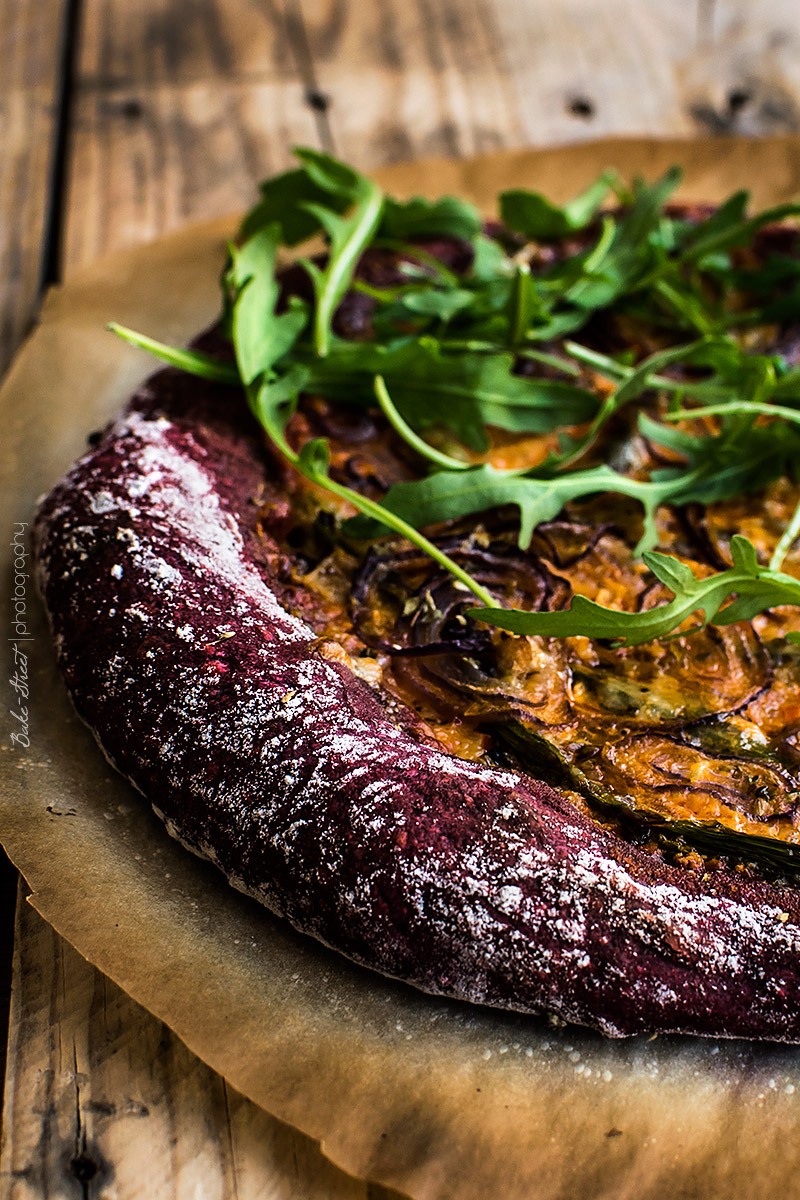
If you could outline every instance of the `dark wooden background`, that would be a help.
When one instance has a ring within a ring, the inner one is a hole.
[[[362,169],[423,155],[461,156],[502,147],[553,144],[608,135],[749,135],[800,131],[800,8],[796,0],[386,0],[0,0],[0,375],[34,322],[43,289],[109,250],[146,241],[194,220],[242,209],[252,201],[255,180],[286,166],[296,142],[333,150]],[[0,1200],[235,1197],[239,1200],[378,1200],[389,1192],[343,1174],[325,1160],[315,1143],[253,1106],[189,1053],[166,1029],[78,956],[22,903],[14,923],[15,875],[8,865],[0,873],[0,984],[3,1020],[9,1012]]]

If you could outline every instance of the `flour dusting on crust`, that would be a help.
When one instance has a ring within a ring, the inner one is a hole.
[[[538,781],[454,758],[393,723],[379,695],[343,666],[317,654],[313,631],[281,607],[271,586],[269,554],[255,532],[255,501],[266,466],[232,392],[166,372],[157,376],[41,506],[36,533],[39,581],[52,621],[62,669],[77,707],[111,759],[151,801],[173,835],[220,866],[234,885],[354,960],[435,993],[530,1012],[548,1011],[617,1036],[655,1030],[800,1041],[800,910],[796,893],[722,872],[706,875],[662,864],[586,820],[564,797]]]

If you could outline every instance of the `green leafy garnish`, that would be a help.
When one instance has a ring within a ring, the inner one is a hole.
[[[231,247],[231,264],[225,276],[225,283],[235,298],[232,310],[231,331],[242,381],[246,386],[271,369],[293,345],[307,322],[308,316],[305,306],[299,303],[283,314],[276,313],[279,291],[275,276],[280,227],[275,223],[259,230],[240,247]]]
[[[306,149],[297,152],[312,181],[337,201],[344,200],[348,205],[348,212],[343,216],[338,210],[338,204],[306,201],[302,206],[305,211],[316,217],[330,238],[329,252],[323,268],[308,258],[301,260],[311,276],[315,294],[314,335],[315,350],[320,357],[325,357],[329,350],[332,317],[337,306],[350,285],[357,262],[377,229],[383,209],[383,194],[376,184],[326,155]]]
[[[627,496],[640,502],[644,509],[644,528],[638,549],[643,549],[655,541],[655,511],[660,504],[680,501],[692,491],[693,478],[678,471],[666,471],[650,481],[640,481],[603,466],[543,479],[532,478],[522,472],[500,470],[486,464],[459,473],[438,471],[423,480],[395,484],[383,500],[381,509],[400,517],[410,524],[422,527],[442,521],[448,521],[510,505],[518,508],[520,516],[519,547],[526,550],[537,524],[556,518],[568,502],[597,494],[610,492]],[[378,522],[370,523],[355,517],[347,525],[348,533],[359,538],[373,538],[385,532]]]
[[[672,601],[641,612],[627,612],[608,609],[582,596],[575,596],[569,609],[553,612],[527,612],[494,608],[473,610],[473,615],[486,622],[524,636],[567,637],[576,635],[615,640],[618,644],[630,646],[671,635],[696,613],[703,613],[702,627],[709,623],[723,626],[750,619],[767,609],[783,605],[800,605],[800,580],[772,569],[759,567],[753,544],[740,534],[731,539],[732,568],[701,579],[676,558],[655,552],[646,552],[643,557],[651,572],[675,595]]]
[[[395,406],[387,389],[385,381],[381,375],[375,375],[374,391],[377,402],[393,429],[423,458],[448,471],[468,470],[470,464],[446,454],[425,442],[407,423]]]
[[[543,241],[557,240],[581,230],[593,220],[616,180],[615,172],[606,171],[583,192],[561,208],[554,204],[541,194],[520,189],[508,190],[500,195],[500,218],[508,228],[523,234],[532,240]]]
[[[434,561],[447,570],[485,603],[491,603],[492,596],[452,559],[400,517],[385,511],[382,506],[353,490],[331,479],[329,474],[330,454],[327,442],[319,438],[307,441],[297,453],[291,448],[284,435],[285,424],[294,407],[296,388],[282,381],[276,383],[265,383],[252,395],[251,402],[254,411],[273,442],[289,462],[306,478],[357,508],[365,517],[382,521],[394,532],[412,541]]]
[[[371,403],[374,397],[373,382],[375,375],[382,375],[401,414],[410,425],[422,430],[436,425],[450,430],[469,448],[478,452],[488,449],[487,425],[518,432],[540,433],[585,420],[597,409],[596,395],[569,382],[524,377],[514,372],[515,359],[510,350],[487,354],[471,352],[448,353],[440,341],[428,336],[401,340],[385,346],[339,341],[333,343],[326,359],[296,354],[311,370],[309,389],[343,403]]]
[[[237,386],[241,386],[241,378],[238,370],[234,364],[225,362],[203,352],[174,347],[134,331],[115,322],[108,322],[107,329],[129,344],[151,353],[169,365],[185,372],[210,381]]]
[[[387,197],[378,233],[378,237],[406,241],[418,235],[429,236],[451,236],[471,240],[481,232],[482,220],[479,212],[474,206],[461,199],[448,196],[435,201],[417,197],[405,202],[399,202]]]
[[[116,325],[113,332],[181,369],[219,383],[240,384],[269,441],[301,474],[358,510],[345,526],[348,536],[367,539],[393,533],[408,538],[488,605],[474,615],[514,632],[561,636],[580,633],[630,644],[675,633],[696,611],[708,622],[727,624],[780,604],[800,604],[800,584],[778,568],[800,532],[797,514],[784,530],[767,569],[759,566],[751,543],[733,538],[734,567],[700,580],[676,559],[656,552],[660,506],[719,500],[761,489],[800,461],[800,368],[789,368],[777,354],[750,353],[731,331],[790,315],[800,293],[800,267],[790,257],[768,259],[756,268],[741,267],[734,252],[767,223],[799,215],[800,206],[787,203],[750,217],[745,192],[737,193],[705,220],[691,222],[672,215],[667,203],[680,178],[675,169],[650,185],[637,179],[629,190],[609,171],[563,207],[534,192],[514,188],[499,198],[504,231],[492,233],[473,206],[457,198],[392,200],[371,181],[337,159],[308,149],[296,151],[300,166],[263,184],[260,201],[244,220],[223,275],[223,329],[232,342],[235,364],[197,350],[178,349]],[[556,518],[566,504],[611,492],[641,504],[641,534],[636,550],[675,599],[641,614],[610,611],[579,596],[563,612],[527,613],[498,610],[483,587],[428,539],[421,529],[508,506],[519,513],[519,545],[526,548],[538,523]],[[333,403],[378,408],[420,463],[420,477],[392,486],[379,503],[331,478],[328,444],[316,438],[294,450],[285,431],[303,392],[320,395]],[[558,446],[535,468],[505,471],[473,459],[489,450],[491,429],[520,434],[558,434]],[[598,440],[635,425],[642,439],[672,456],[669,469],[630,472],[598,462]],[[653,332],[653,352],[615,356],[593,342],[610,311]],[[297,259],[308,274],[313,301],[284,295],[278,266],[282,248],[324,238],[326,253]],[[337,324],[341,303],[352,294],[369,306],[371,337],[347,341]],[[432,248],[441,238],[457,238],[471,248],[472,267],[456,271],[434,256]],[[357,271],[370,246],[397,264],[390,286]],[[559,252],[564,239],[574,239],[570,255]],[[627,410],[635,402],[642,406],[635,422]],[[748,304],[728,301],[735,290]]]

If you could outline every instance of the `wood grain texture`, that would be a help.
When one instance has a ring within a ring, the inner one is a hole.
[[[39,1200],[43,1196],[100,1200],[258,1200],[389,1200],[397,1194],[345,1175],[324,1158],[316,1143],[260,1110],[199,1061],[160,1023],[82,959],[22,899],[18,907],[17,953],[3,1125],[4,1137],[0,1191],[3,1200]]]
[[[389,162],[423,156],[461,156],[525,143],[524,123],[514,80],[508,70],[507,55],[492,3],[482,0],[446,0],[434,5],[421,0],[385,0],[379,4],[345,4],[332,0],[304,0],[291,5],[292,27],[306,40],[318,90],[326,102],[333,147],[365,170]]]
[[[37,305],[43,240],[55,128],[58,70],[65,0],[0,0],[0,219],[0,376],[16,347],[31,325]]]
[[[702,0],[696,3],[667,0],[605,0],[559,0],[558,4],[513,0],[384,0],[380,5],[347,3],[342,0],[294,0],[290,7],[294,24],[302,25],[318,88],[325,98],[335,148],[365,169],[395,159],[431,154],[463,155],[504,146],[548,145],[613,135],[675,136],[727,132],[765,133],[795,130],[800,83],[800,14],[793,0],[769,0],[756,6],[741,0]]]
[[[86,0],[83,15],[72,147],[66,240],[66,268],[85,263],[109,251],[154,238],[188,222],[240,210],[253,202],[256,181],[289,165],[293,144],[319,144],[317,122],[290,45],[284,12],[275,5],[236,0],[149,0],[134,5],[123,0]]]
[[[317,144],[312,114],[302,103],[302,84],[291,82],[244,85],[192,83],[180,88],[163,86],[132,94],[130,90],[86,94],[78,100],[73,145],[69,217],[66,234],[66,270],[111,251],[153,239],[190,222],[248,208],[255,198],[255,180],[289,166],[293,144]]]
[[[800,16],[791,0],[772,0],[749,8],[743,0],[675,4],[672,0],[559,0],[559,4],[513,0],[273,0],[263,5],[251,0],[85,0],[72,147],[66,251],[67,267],[89,261],[107,250],[137,243],[189,221],[244,207],[252,200],[256,180],[287,165],[293,143],[323,145],[366,169],[416,156],[460,156],[506,147],[555,144],[609,135],[688,135],[700,132],[776,132],[796,129],[800,102]]]
[[[84,0],[79,61],[79,85],[82,92],[105,92],[119,88],[145,89],[166,84],[175,87],[216,79],[252,84],[281,79],[293,80],[297,73],[280,0],[164,0],[143,0],[135,5],[128,0]]]
[[[755,6],[746,0],[705,0],[698,8],[698,32],[696,50],[676,64],[676,83],[697,132],[755,135],[797,132],[800,128],[800,12],[794,0],[773,0]]]

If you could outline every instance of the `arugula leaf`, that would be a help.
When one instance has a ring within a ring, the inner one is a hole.
[[[239,241],[244,242],[262,229],[277,223],[280,230],[280,241],[287,246],[294,246],[320,232],[321,223],[307,208],[307,204],[324,203],[343,212],[347,204],[346,197],[333,195],[330,191],[316,183],[306,169],[298,168],[274,177],[261,185],[261,201],[246,215],[239,229]]]
[[[214,382],[232,385],[240,385],[239,373],[234,364],[229,363],[202,352],[170,346],[157,340],[138,333],[114,322],[109,322],[106,327],[108,331],[113,332],[124,341],[154,355],[169,365],[201,378]]]
[[[644,413],[639,413],[638,423],[640,432],[651,441],[675,451],[685,457],[687,473],[686,487],[673,502],[684,503],[695,501],[706,504],[744,494],[757,492],[781,475],[791,472],[800,452],[800,433],[796,427],[780,422],[772,426],[755,425],[756,414],[746,413],[724,419],[719,433],[715,435],[695,435],[659,424]]]
[[[606,171],[580,194],[560,208],[541,194],[526,189],[511,189],[500,194],[500,216],[503,224],[535,241],[549,241],[559,239],[584,228],[593,221],[616,179],[616,172]]]
[[[240,247],[231,249],[231,264],[226,274],[226,284],[234,296],[231,320],[232,335],[242,382],[247,385],[271,370],[275,363],[285,355],[294,344],[308,321],[307,307],[299,300],[286,312],[278,315],[275,311],[279,295],[279,287],[276,277],[276,264],[280,230],[276,223],[259,230]]]
[[[733,202],[743,195],[747,198],[747,193],[737,193],[715,215],[697,228],[693,235],[688,238],[688,245],[681,255],[682,262],[689,264],[695,263],[702,266],[703,260],[723,250],[746,244],[755,233],[766,225],[800,215],[800,203],[788,202],[771,207],[746,220]]]
[[[533,323],[539,321],[547,315],[542,297],[531,275],[530,268],[525,264],[519,264],[509,299],[508,316],[508,344],[513,348],[519,348],[527,339],[529,329]]]
[[[554,518],[569,501],[602,492],[627,496],[642,504],[645,524],[635,554],[651,549],[657,542],[656,513],[659,505],[724,500],[741,493],[757,491],[787,471],[800,453],[800,432],[784,426],[780,440],[768,426],[740,425],[716,438],[693,435],[664,426],[641,413],[638,422],[643,435],[684,455],[686,466],[654,472],[650,480],[637,480],[604,466],[570,471],[547,478],[533,478],[526,472],[502,471],[487,465],[458,473],[438,472],[423,480],[400,483],[390,489],[383,501],[384,507],[397,513],[417,528],[507,505],[515,505],[521,514],[519,545],[526,549],[536,524]],[[359,536],[380,536],[379,528],[358,523]]]
[[[273,442],[287,460],[302,474],[314,483],[351,504],[366,518],[379,522],[416,545],[427,555],[450,573],[485,604],[492,604],[492,595],[457,563],[437,546],[395,514],[385,511],[380,504],[330,478],[330,451],[327,441],[321,438],[311,439],[302,445],[299,452],[294,452],[285,439],[284,428],[297,397],[296,390],[292,395],[286,377],[277,385],[263,384],[252,399],[252,407]]]
[[[598,241],[594,246],[561,261],[536,278],[537,289],[543,301],[543,307],[529,335],[540,339],[558,337],[581,328],[593,312],[637,292],[650,295],[662,276],[672,273],[674,283],[676,267],[670,262],[668,246],[671,242],[671,224],[664,224],[663,205],[680,178],[680,172],[675,168],[651,186],[636,180],[628,208],[617,218],[606,214]]]
[[[494,283],[513,276],[515,269],[514,265],[500,244],[492,238],[484,235],[479,235],[474,240],[474,257],[471,273],[471,278],[478,282]]]
[[[427,288],[410,292],[400,300],[399,307],[409,313],[435,317],[446,323],[457,313],[471,307],[474,302],[474,292],[463,288],[450,288],[446,290]]]
[[[773,571],[779,571],[785,558],[800,535],[800,503],[798,503],[794,513],[776,545],[769,562],[769,568]],[[794,640],[800,640],[799,636],[794,634]]]
[[[735,413],[740,414],[745,413],[782,420],[794,424],[800,424],[800,410],[761,401],[737,400],[730,400],[724,402],[692,408],[677,409],[667,414],[664,419],[668,421],[690,420],[713,416],[729,416]],[[661,443],[666,444],[662,436]]]
[[[291,462],[293,453],[285,441],[284,432],[286,425],[296,409],[300,394],[308,384],[308,370],[300,366],[293,366],[282,376],[272,379],[260,378],[258,384],[247,388],[248,399],[251,410],[273,443]]]
[[[315,346],[318,356],[324,358],[329,351],[332,321],[335,310],[351,283],[358,260],[372,239],[381,218],[384,200],[382,191],[374,182],[326,155],[307,149],[295,150],[314,183],[340,201],[345,198],[351,210],[348,215],[340,215],[338,204],[306,202],[303,210],[315,217],[329,236],[330,246],[325,265],[321,267],[307,258],[300,260],[310,275],[315,294],[314,331]]]
[[[753,544],[741,535],[735,535],[731,542],[733,567],[700,580],[686,565],[671,557],[655,552],[645,553],[644,559],[651,572],[675,595],[672,601],[641,612],[626,612],[608,609],[582,596],[574,596],[568,610],[535,613],[493,608],[471,610],[471,615],[485,622],[524,636],[565,637],[577,635],[615,640],[621,645],[630,646],[674,634],[693,614],[702,613],[701,628],[710,623],[723,626],[751,619],[759,613],[783,605],[800,605],[800,579],[759,566]]]
[[[408,241],[420,236],[441,235],[456,237],[471,241],[481,232],[482,220],[477,209],[466,201],[447,195],[433,202],[417,196],[403,203],[387,197],[377,237]]]
[[[780,362],[775,357],[749,354],[727,336],[708,335],[691,343],[656,352],[635,367],[578,343],[566,341],[564,347],[574,358],[609,378],[617,384],[617,397],[637,398],[647,387],[675,393],[706,404],[731,404],[743,399],[763,401],[769,396],[789,394],[797,388],[800,397],[800,373],[780,375]],[[709,368],[712,374],[698,378],[687,374],[678,379],[659,374],[660,368],[678,363],[691,368]],[[687,409],[685,416],[690,417],[694,414]]]
[[[294,246],[319,232],[325,226],[314,209],[319,206],[339,214],[343,213],[369,181],[344,163],[313,149],[300,147],[295,149],[295,154],[304,166],[283,173],[260,184],[261,201],[249,212],[240,226],[239,241],[244,242],[262,229],[275,224],[279,225],[280,242],[288,246]]]
[[[412,449],[425,459],[445,469],[455,471],[468,469],[470,464],[446,454],[429,445],[408,425],[394,404],[382,376],[377,375],[374,380],[374,394],[379,406],[392,427]]]
[[[685,361],[691,363],[695,357],[714,347],[715,343],[702,339],[689,345],[676,347],[653,353],[634,368],[625,368],[611,360],[606,360],[621,376],[620,382],[604,400],[586,433],[578,439],[563,439],[563,446],[560,453],[549,458],[545,466],[550,469],[574,464],[579,459],[592,447],[605,424],[626,405],[637,399],[652,386],[658,371],[677,362]],[[600,365],[600,356],[572,343],[567,343],[567,348],[585,361]]]
[[[509,504],[520,513],[520,545],[527,545],[536,524],[557,514],[569,501],[605,491],[627,496],[643,505],[644,525],[638,551],[656,543],[656,514],[659,504],[717,500],[757,488],[792,468],[800,455],[800,369],[789,369],[778,356],[750,354],[721,331],[775,312],[790,313],[800,286],[797,264],[786,258],[752,271],[732,270],[730,252],[768,222],[800,213],[800,205],[781,205],[748,219],[746,193],[738,193],[699,225],[671,218],[663,210],[680,172],[669,172],[650,186],[638,180],[628,194],[610,172],[561,208],[534,192],[510,191],[500,199],[506,224],[534,240],[565,238],[592,225],[611,188],[623,205],[621,213],[604,215],[595,243],[543,270],[515,262],[500,241],[482,232],[478,210],[458,199],[387,201],[376,185],[342,162],[312,150],[297,150],[301,166],[264,184],[260,202],[245,220],[223,277],[223,330],[232,337],[238,367],[115,327],[119,336],[207,379],[243,383],[248,401],[273,444],[297,469],[362,513],[347,528],[376,536],[391,530],[410,538],[488,603],[489,594],[418,532],[418,528]],[[401,438],[438,471],[427,478],[394,486],[381,506],[329,478],[327,445],[317,438],[295,453],[283,433],[303,390],[343,403],[379,406]],[[695,609],[720,623],[762,601],[767,583],[774,590],[783,556],[800,531],[800,508],[777,545],[766,575],[745,545],[738,543],[733,571],[751,582],[725,593],[721,576],[699,581],[675,559],[650,555],[649,564],[676,597],[660,616],[671,619],[697,596],[708,601]],[[640,413],[639,428],[644,436],[682,456],[682,463],[642,481],[603,467],[573,469],[612,416],[651,388],[671,396],[667,424]],[[500,471],[488,465],[473,467],[427,443],[420,434],[438,425],[473,450],[486,450],[490,425],[526,434],[564,430],[586,421],[590,426],[535,471]],[[627,318],[666,330],[689,329],[702,335],[684,346],[669,345],[635,364],[568,341],[561,354],[535,345],[573,333],[613,304]],[[278,251],[322,231],[330,244],[325,262],[301,260],[311,279],[314,305],[292,298],[279,313]],[[354,287],[371,297],[375,342],[344,342],[332,335],[332,317],[348,289]],[[358,260],[374,241],[406,259],[402,282],[386,289],[355,277]],[[434,236],[464,237],[474,247],[473,267],[463,277],[408,240]],[[577,385],[578,363],[602,373],[614,386],[604,400]],[[733,285],[767,300],[761,310],[730,310],[725,293]],[[515,373],[524,358],[558,369],[566,378],[534,378]],[[676,419],[718,417],[717,428],[698,433],[672,427]],[[656,619],[649,614],[613,614],[609,620],[631,617]],[[571,613],[537,615],[571,621]],[[578,616],[588,603],[575,599]]]
[[[680,172],[674,168],[652,185],[646,185],[640,180],[634,184],[630,205],[618,220],[609,214],[605,217],[601,234],[595,246],[558,263],[543,275],[539,285],[553,294],[554,316],[570,318],[570,328],[576,328],[586,321],[590,312],[607,307],[621,297],[653,283],[670,267],[667,251],[659,238],[664,203],[680,179]]]
[[[393,401],[408,424],[417,430],[438,426],[446,427],[475,452],[488,449],[487,424],[518,432],[548,432],[562,425],[573,425],[590,417],[597,410],[597,396],[570,383],[522,376],[514,373],[515,357],[510,351],[497,354],[470,353],[445,354],[433,338],[418,338],[384,346],[335,341],[326,359],[307,359],[311,369],[310,388],[328,397],[348,403],[371,401],[373,376],[382,375],[391,392]]]
[[[641,180],[635,181],[631,206],[613,230],[613,234],[603,254],[594,260],[590,259],[585,284],[574,287],[567,294],[568,298],[579,303],[584,308],[606,307],[619,297],[642,285],[648,274],[660,274],[666,260],[666,253],[654,237],[659,227],[663,205],[680,181],[681,171],[674,167],[653,185],[647,185]]]
[[[695,225],[685,223],[680,241],[680,248],[686,258],[691,255],[701,262],[718,250],[733,228],[739,227],[745,219],[745,214],[750,196],[749,191],[741,190],[734,193],[723,202],[711,216]]]
[[[422,480],[399,483],[391,488],[382,502],[384,509],[400,516],[414,527],[419,528],[507,505],[517,506],[520,514],[519,547],[527,549],[537,524],[555,518],[569,501],[598,493],[609,492],[629,496],[644,505],[645,525],[640,548],[655,544],[655,511],[660,504],[681,500],[694,481],[691,474],[680,471],[663,471],[649,481],[639,481],[603,466],[545,479],[530,478],[520,472],[499,470],[487,464],[460,472],[437,472]],[[380,525],[366,523],[356,518],[348,524],[348,532],[360,538],[381,536]]]

